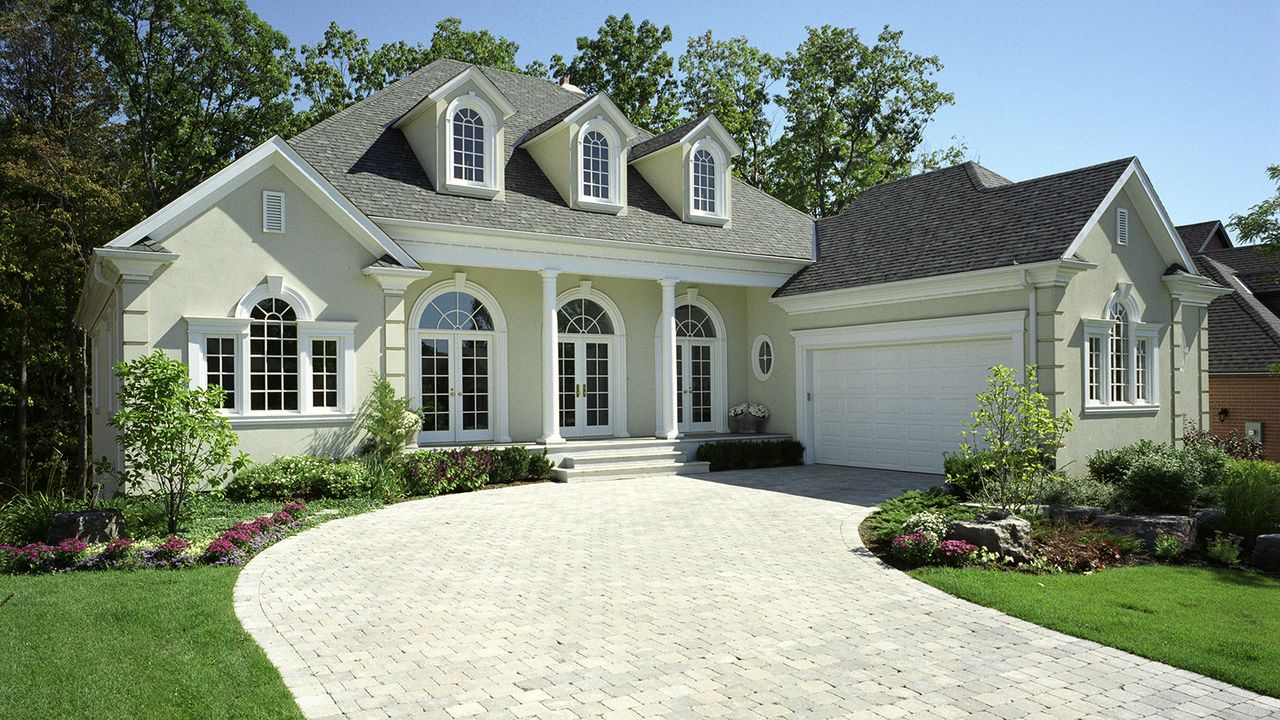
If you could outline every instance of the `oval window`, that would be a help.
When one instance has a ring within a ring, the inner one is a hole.
[[[766,335],[759,335],[754,342],[751,361],[755,376],[762,381],[768,379],[772,372],[774,361],[774,350],[771,339]]]

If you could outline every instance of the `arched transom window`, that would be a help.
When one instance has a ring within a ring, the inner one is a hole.
[[[250,409],[256,411],[269,411],[273,410],[298,411],[298,330],[296,313],[289,303],[279,298],[266,298],[255,305],[250,314]]]
[[[469,182],[485,183],[485,153],[484,120],[477,111],[467,106],[457,110],[452,118],[453,148],[453,178]]]
[[[582,142],[582,192],[584,197],[605,200],[610,199],[610,161],[608,140],[602,132],[592,130],[586,133]]]
[[[717,209],[716,186],[717,182],[716,161],[711,152],[705,149],[697,149],[694,154],[692,160],[692,189],[693,211],[716,215]]]
[[[614,326],[606,310],[598,303],[592,300],[584,298],[568,300],[561,307],[558,313],[558,332],[565,334],[585,334],[608,335],[614,334]]]
[[[492,317],[489,311],[479,299],[469,293],[461,291],[450,291],[441,294],[432,299],[422,313],[419,328],[425,330],[468,331],[491,331],[495,329]]]
[[[716,337],[715,325],[708,313],[700,307],[690,304],[685,304],[676,308],[675,315],[677,336],[691,338],[712,338]]]

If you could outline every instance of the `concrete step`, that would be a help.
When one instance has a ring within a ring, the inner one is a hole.
[[[580,452],[574,452],[566,456],[559,465],[563,468],[578,468],[596,465],[607,464],[682,461],[685,457],[684,453],[668,447],[642,448],[633,448],[609,450],[595,450]]]
[[[687,462],[669,461],[622,462],[591,464],[584,467],[558,467],[553,470],[553,478],[559,482],[571,482],[617,480],[644,477],[703,474],[709,472],[709,463],[699,461]]]

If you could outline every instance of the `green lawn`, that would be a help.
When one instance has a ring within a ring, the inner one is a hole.
[[[1280,698],[1280,580],[1250,572],[1196,567],[1142,566],[1115,568],[1092,574],[1035,575],[978,569],[922,568],[909,573],[914,577],[947,592],[1040,625]]]
[[[182,571],[86,572],[38,576],[0,576],[0,620],[0,715],[13,720],[44,718],[155,718],[262,719],[302,717],[281,677],[235,618],[231,595],[239,568],[203,567]]]

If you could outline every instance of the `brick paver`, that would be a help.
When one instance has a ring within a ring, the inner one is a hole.
[[[245,627],[265,649],[308,718],[869,718],[1260,718],[1280,716],[1280,702],[1205,677],[1057,633],[954,598],[882,565],[861,546],[856,528],[875,502],[928,478],[876,471],[807,467],[779,470],[562,485],[534,485],[410,502],[320,526],[267,549],[244,568],[236,588],[236,610]]]

